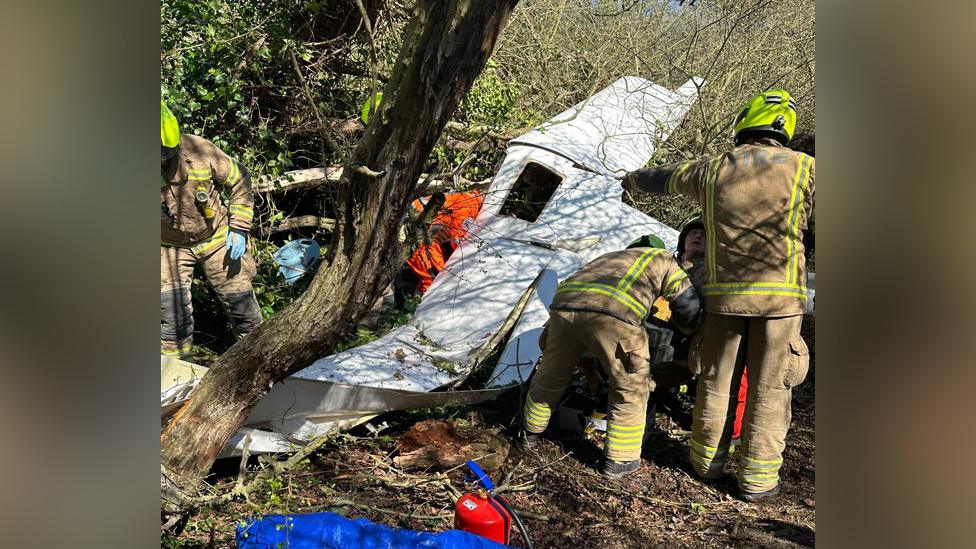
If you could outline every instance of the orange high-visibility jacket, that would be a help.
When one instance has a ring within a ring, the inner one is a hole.
[[[436,274],[443,269],[449,256],[461,243],[468,233],[467,225],[476,217],[484,201],[483,193],[476,191],[451,193],[446,195],[444,204],[432,221],[431,228],[433,238],[431,243],[421,243],[406,263],[419,279],[417,290],[423,293],[429,288]],[[417,211],[422,211],[426,200],[417,199],[411,204]]]

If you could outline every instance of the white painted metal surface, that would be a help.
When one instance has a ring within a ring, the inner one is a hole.
[[[665,140],[678,125],[697,97],[699,88],[705,83],[699,79],[691,79],[674,91],[637,77],[623,77],[592,97],[566,110],[535,130],[513,140],[511,144],[526,144],[554,151],[599,173],[610,174],[642,168],[651,157],[657,146]]]

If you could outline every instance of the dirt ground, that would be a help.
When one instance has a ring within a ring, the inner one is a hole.
[[[793,418],[781,472],[784,492],[771,503],[751,504],[735,498],[734,464],[728,464],[725,477],[708,485],[691,475],[685,464],[689,418],[658,409],[656,428],[644,448],[641,470],[620,480],[609,480],[596,473],[602,448],[594,436],[568,436],[548,431],[541,444],[529,451],[512,447],[502,465],[489,473],[522,516],[535,548],[752,547],[789,548],[815,546],[815,368],[812,321],[806,321],[803,329],[811,350],[811,369],[805,382],[794,389]],[[450,421],[462,428],[508,431],[518,408],[519,391],[511,391],[495,402],[461,408],[428,410],[391,414],[373,421],[392,426],[375,437],[361,427],[351,432],[353,436],[317,452],[299,467],[274,479],[249,501],[197,512],[178,537],[163,537],[163,547],[233,547],[235,521],[263,513],[334,511],[352,518],[364,517],[389,526],[439,532],[453,527],[453,506],[459,491],[467,491],[462,468],[434,471],[405,471],[394,466],[399,441],[414,423],[434,417]],[[232,459],[216,466],[214,483],[233,483],[241,463]],[[511,546],[525,547],[517,532],[513,531]]]

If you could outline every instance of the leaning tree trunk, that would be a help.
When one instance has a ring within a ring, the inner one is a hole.
[[[411,199],[426,158],[458,104],[484,66],[518,0],[419,0],[406,30],[399,58],[385,90],[382,104],[344,167],[342,186],[347,208],[339,221],[338,238],[327,268],[321,268],[304,295],[236,344],[218,358],[161,437],[163,466],[185,483],[200,478],[272,384],[301,369],[331,350],[347,328],[363,316],[393,276],[399,223]]]

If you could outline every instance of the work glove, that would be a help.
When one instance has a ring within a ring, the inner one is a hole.
[[[634,188],[633,185],[633,178],[628,176],[631,176],[631,172],[625,172],[627,173],[613,175],[614,179],[618,181],[624,191],[632,192]]]
[[[244,233],[234,230],[228,232],[226,244],[231,260],[239,260],[244,254],[246,250],[246,236]]]

